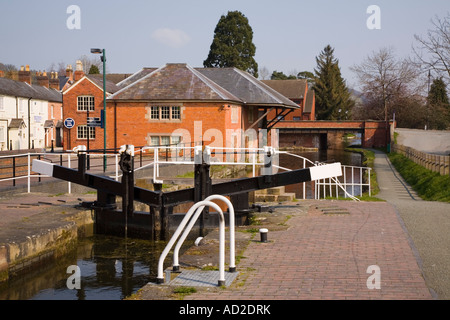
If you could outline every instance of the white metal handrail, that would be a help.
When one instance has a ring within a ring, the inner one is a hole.
[[[163,283],[164,281],[163,267],[165,258],[171,249],[177,239],[195,211],[197,210],[195,215],[197,219],[200,212],[207,206],[214,208],[219,214],[219,276],[218,285],[220,286],[225,284],[224,260],[225,244],[225,222],[222,210],[218,205],[213,202],[204,200],[198,202],[191,207],[185,216],[168,243],[162,253],[159,260],[158,265],[157,283]]]
[[[229,271],[234,272],[236,268],[235,263],[235,214],[233,206],[230,200],[225,197],[221,195],[213,195],[206,197],[204,201],[221,200],[226,203],[229,209],[229,219],[230,255]],[[178,259],[179,251],[188,234],[190,232],[198,217],[196,216],[201,213],[197,211],[197,212],[191,220],[180,238],[177,243],[174,250],[173,257],[173,270],[176,271],[179,269],[179,264]]]

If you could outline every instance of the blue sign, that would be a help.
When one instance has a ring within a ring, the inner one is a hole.
[[[64,126],[68,129],[70,129],[74,127],[75,123],[74,119],[70,118],[66,118],[64,121]]]

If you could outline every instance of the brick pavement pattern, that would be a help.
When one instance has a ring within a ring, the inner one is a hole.
[[[407,236],[393,207],[387,202],[359,202],[342,201],[334,203],[348,210],[351,214],[335,215],[324,215],[312,205],[307,215],[296,215],[293,208],[293,217],[288,221],[289,229],[282,231],[269,231],[268,237],[270,241],[263,244],[255,238],[246,250],[238,266],[239,276],[229,288],[207,291],[203,290],[191,295],[186,296],[185,300],[206,300],[211,299],[224,300],[233,299],[266,300],[319,299],[324,300],[361,299],[432,299],[432,295],[426,285]],[[367,272],[368,266],[377,265],[380,271],[380,289],[368,289],[368,280],[373,274]]]

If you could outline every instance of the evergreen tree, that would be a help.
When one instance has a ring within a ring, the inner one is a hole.
[[[428,94],[427,101],[428,108],[426,117],[428,121],[427,122],[430,129],[438,129],[442,130],[450,127],[450,106],[449,99],[447,94],[445,82],[441,78],[433,79],[433,82],[430,87],[430,90]]]
[[[204,67],[235,67],[248,72],[258,78],[258,66],[254,58],[256,48],[252,41],[253,37],[253,32],[246,17],[240,11],[230,11],[227,15],[221,17],[214,31],[214,36],[207,59],[204,62]]]
[[[272,75],[271,76],[271,80],[288,80],[297,79],[296,76],[292,75],[287,76],[282,72],[273,71]]]
[[[91,66],[88,73],[91,74],[100,74],[99,68],[95,65],[91,65]]]
[[[330,45],[327,45],[317,58],[316,56],[317,69],[314,69],[315,73],[315,81],[314,85],[316,104],[316,114],[318,120],[345,120],[350,118],[351,110],[354,106],[354,102],[351,98],[351,96],[344,79],[342,78],[337,59],[333,56],[334,50]]]

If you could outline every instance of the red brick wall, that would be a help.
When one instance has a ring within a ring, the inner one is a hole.
[[[386,138],[387,131],[386,130],[386,126],[384,121],[324,121],[283,121],[278,123],[274,128],[296,128],[309,129],[307,128],[316,129],[346,129],[344,128],[353,129],[364,130],[362,145],[364,147],[381,147],[386,146],[387,141]]]
[[[58,120],[62,120],[63,119],[63,115],[61,111],[62,110],[61,105],[62,107],[62,103],[49,101],[48,104],[48,118],[49,120],[53,120],[55,126],[53,128],[47,129],[45,139],[46,147],[51,147],[52,143],[51,139],[53,138],[54,140],[54,146],[56,146],[56,124]],[[52,106],[53,108],[53,118],[52,115]]]
[[[64,127],[64,149],[69,150],[79,145],[87,145],[87,139],[77,139],[77,125],[87,125],[87,111],[77,111],[77,97],[81,95],[90,95],[94,96],[95,110],[89,112],[89,117],[100,117],[103,106],[103,91],[86,78],[85,78],[65,91],[63,95],[63,120],[69,117],[75,119],[75,126],[70,130]],[[91,139],[89,141],[89,149],[102,149],[104,145],[103,134],[103,128],[95,128],[96,136],[95,140]]]
[[[240,106],[236,106],[237,123],[231,123],[231,112],[233,106],[223,105],[223,103],[189,102],[181,103],[166,103],[130,102],[108,102],[107,107],[107,147],[112,148],[127,144],[138,146],[150,145],[150,136],[167,136],[173,134],[177,129],[180,134],[184,129],[186,134],[183,138],[183,142],[194,142],[205,140],[205,145],[212,143],[216,146],[226,145],[227,134],[227,130],[237,130],[241,128],[242,122],[242,111]],[[150,107],[152,106],[175,105],[181,105],[181,120],[154,120],[150,119]]]

